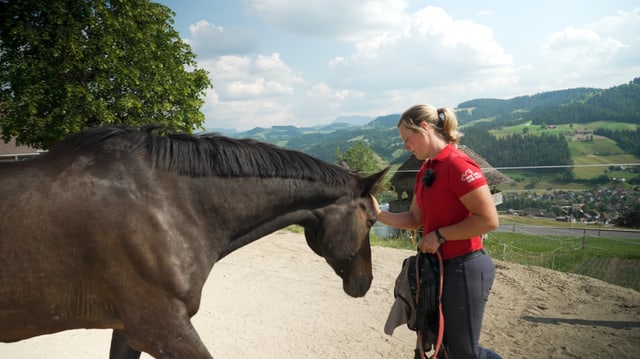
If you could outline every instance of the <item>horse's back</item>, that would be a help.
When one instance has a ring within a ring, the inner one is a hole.
[[[0,165],[0,311],[0,341],[12,341],[73,328],[108,328],[123,329],[125,320],[137,317],[139,312],[155,306],[169,306],[175,298],[184,302],[187,314],[193,315],[198,307],[200,289],[206,279],[210,265],[206,263],[207,250],[200,227],[206,220],[193,214],[187,191],[189,180],[175,173],[152,167],[145,151],[130,141],[128,136],[115,136],[92,143],[77,145],[71,141],[36,159],[19,163]]]
[[[133,162],[122,157],[111,159],[104,155],[100,160],[87,154],[63,159],[48,156],[28,161],[0,165],[0,268],[0,341],[10,341],[71,328],[94,327],[107,323],[110,327],[117,325],[112,306],[102,298],[109,298],[106,273],[118,269],[111,267],[116,263],[107,257],[114,254],[114,239],[119,234],[132,228],[127,228],[125,207],[132,205],[126,184],[133,181],[122,166],[122,162]]]

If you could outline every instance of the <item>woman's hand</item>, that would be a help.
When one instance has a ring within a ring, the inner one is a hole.
[[[422,253],[430,253],[432,254],[437,252],[440,246],[437,236],[434,231],[433,231],[421,237],[417,244],[418,250]]]
[[[371,199],[373,204],[374,211],[375,211],[377,217],[381,212],[382,212],[379,206],[379,204],[376,198],[373,194],[370,194]]]

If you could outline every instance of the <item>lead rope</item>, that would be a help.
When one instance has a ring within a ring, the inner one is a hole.
[[[438,250],[435,255],[437,259],[439,268],[439,285],[437,297],[438,297],[438,312],[439,316],[438,331],[435,346],[429,353],[431,356],[427,357],[423,343],[422,331],[418,330],[418,342],[420,353],[420,358],[436,359],[442,345],[444,330],[444,318],[441,300],[443,288],[443,263],[442,256]],[[419,303],[420,284],[419,261],[420,252],[416,256],[415,264],[416,278],[416,294],[415,303]],[[446,351],[444,356],[448,358]]]

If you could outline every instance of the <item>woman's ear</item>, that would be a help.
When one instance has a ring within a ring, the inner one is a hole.
[[[423,128],[421,129],[427,133],[429,133],[429,127],[430,127],[428,122],[427,121],[423,121],[420,123],[420,127]]]

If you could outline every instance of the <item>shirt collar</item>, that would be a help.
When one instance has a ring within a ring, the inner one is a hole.
[[[455,149],[454,145],[450,144],[448,144],[431,160],[434,161],[440,162],[442,161],[448,157]]]

